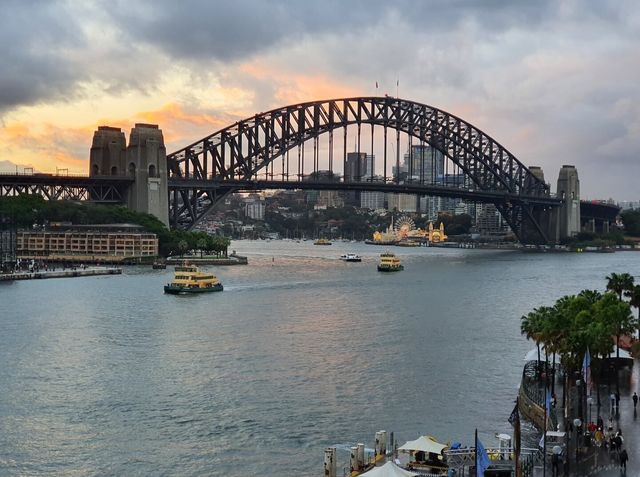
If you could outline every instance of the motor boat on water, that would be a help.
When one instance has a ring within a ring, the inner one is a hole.
[[[348,253],[340,256],[340,259],[346,262],[361,262],[362,258],[358,255],[353,253]]]

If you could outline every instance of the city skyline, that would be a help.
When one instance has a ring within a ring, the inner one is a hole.
[[[127,4],[122,2],[78,4],[63,2],[4,2],[0,38],[7,47],[1,51],[4,68],[0,72],[0,171],[29,166],[46,171],[67,167],[70,172],[87,172],[92,131],[99,125],[113,125],[128,132],[137,121],[160,124],[170,152],[245,117],[280,106],[310,100],[369,95],[394,95],[435,106],[465,119],[499,141],[528,166],[540,165],[553,188],[560,166],[573,163],[579,171],[583,198],[637,200],[634,178],[640,171],[637,159],[640,87],[637,83],[637,48],[640,14],[633,2],[538,2],[534,5],[495,1],[481,5],[470,2],[336,2],[302,5],[287,1],[191,2],[184,7],[168,2]]]

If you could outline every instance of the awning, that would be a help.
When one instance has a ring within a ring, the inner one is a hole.
[[[420,475],[415,473],[405,470],[394,463],[389,461],[383,465],[379,467],[375,467],[369,471],[366,472],[360,475],[362,476],[373,477],[412,477]]]
[[[531,361],[537,361],[538,354],[536,347],[528,352],[525,356],[524,360],[528,362]],[[620,347],[619,354],[620,359],[633,359],[630,354],[630,353]],[[545,358],[544,350],[544,346],[540,345],[540,358],[541,362],[544,362]],[[614,346],[614,349],[607,358],[616,358],[616,350]],[[549,355],[550,360],[552,355]]]
[[[399,450],[412,451],[422,451],[430,453],[441,454],[442,450],[446,448],[447,445],[439,443],[433,438],[429,436],[422,436],[417,439],[412,441],[407,442],[399,448]]]
[[[537,361],[538,357],[538,355],[537,348],[533,348],[535,349],[530,350],[525,356],[524,360],[528,362],[531,361]],[[542,344],[540,347],[540,359],[543,363],[545,359],[544,348]]]

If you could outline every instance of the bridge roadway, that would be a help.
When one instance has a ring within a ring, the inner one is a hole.
[[[557,207],[562,202],[554,196],[524,196],[502,192],[455,188],[438,185],[425,185],[408,183],[398,184],[389,180],[385,182],[292,181],[282,180],[246,180],[178,178],[174,177],[168,179],[169,190],[197,189],[206,192],[221,194],[234,191],[253,191],[270,189],[337,190],[368,191],[449,197],[478,202],[524,204],[546,207]],[[103,176],[63,175],[43,173],[26,174],[0,173],[0,197],[21,194],[39,194],[49,200],[64,200],[91,201],[101,203],[125,203],[127,190],[134,182],[133,178],[126,176]],[[590,220],[614,222],[620,208],[614,205],[581,201],[581,215],[584,222]]]
[[[102,176],[62,175],[45,173],[23,174],[10,174],[0,173],[0,197],[22,194],[38,194],[49,200],[63,200],[90,201],[104,203],[125,203],[127,190],[134,182],[133,177],[123,176]]]
[[[181,178],[170,178],[168,184],[170,189],[187,189],[192,188],[204,191],[218,192],[239,191],[243,192],[270,189],[334,190],[369,191],[392,193],[400,193],[431,196],[438,196],[464,199],[472,202],[525,204],[555,207],[561,205],[561,200],[553,196],[525,196],[506,192],[489,191],[474,189],[465,189],[435,185],[405,183],[399,184],[392,182],[352,182],[318,181],[244,180],[215,180],[205,180]]]

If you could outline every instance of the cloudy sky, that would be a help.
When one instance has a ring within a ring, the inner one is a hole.
[[[86,173],[92,133],[99,124],[130,129],[136,121],[159,123],[170,152],[244,117],[279,106],[309,100],[376,94],[375,81],[381,85],[378,94],[395,94],[397,79],[401,97],[440,108],[468,120],[504,145],[525,164],[543,166],[547,180],[554,183],[562,163],[578,167],[583,198],[640,199],[637,183],[640,173],[640,5],[637,1],[505,0],[327,0],[135,1],[113,0],[107,2],[0,0],[0,171],[30,166],[45,172],[55,172],[56,167]]]

